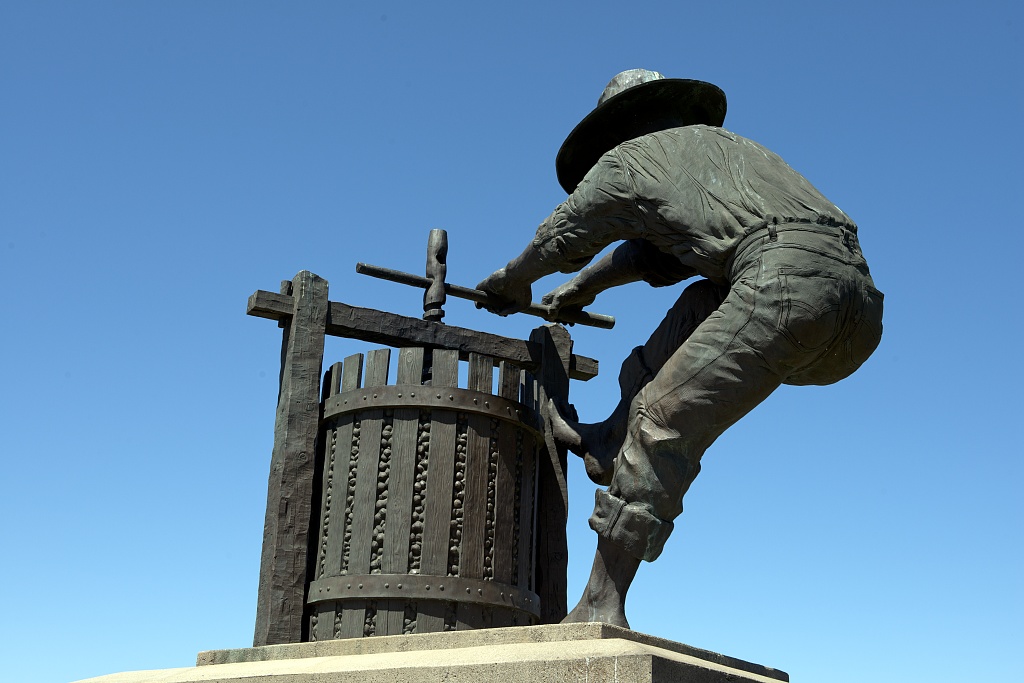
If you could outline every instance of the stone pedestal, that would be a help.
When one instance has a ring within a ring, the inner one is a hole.
[[[593,683],[602,681],[629,683],[776,683],[790,680],[785,672],[625,629],[596,623],[490,629],[400,636],[386,636],[201,652],[196,667],[121,673],[89,679],[89,683],[384,683]]]

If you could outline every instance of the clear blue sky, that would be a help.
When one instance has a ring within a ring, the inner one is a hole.
[[[729,94],[727,127],[776,151],[856,220],[887,309],[883,345],[861,372],[835,387],[783,388],[712,446],[662,559],[642,568],[627,608],[635,629],[788,670],[797,682],[1012,680],[1024,634],[1021,260],[1022,50],[1023,13],[1018,2],[928,2],[514,3],[14,2],[0,4],[0,272],[4,276],[0,432],[3,473],[0,646],[11,683],[56,683],[124,670],[191,665],[197,651],[251,644],[281,337],[274,323],[244,316],[247,296],[307,268],[331,281],[331,299],[417,316],[421,297],[415,290],[355,275],[357,260],[421,272],[428,228],[450,232],[449,281],[471,286],[520,251],[541,219],[564,197],[554,178],[554,153],[615,72],[635,66],[715,82]],[[593,309],[619,317],[614,332],[573,328],[577,352],[601,359],[602,375],[572,392],[583,418],[599,419],[615,402],[617,363],[656,326],[674,293],[639,285],[602,295]],[[580,594],[596,540],[586,525],[593,491],[576,460],[572,478],[570,601]],[[447,322],[514,336],[527,336],[534,318],[500,319],[453,300]],[[365,347],[338,342],[328,346],[328,362]],[[554,277],[534,289],[537,297],[560,282]]]

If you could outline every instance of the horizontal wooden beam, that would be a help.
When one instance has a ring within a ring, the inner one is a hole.
[[[258,290],[248,298],[247,314],[253,316],[279,321],[291,317],[292,301],[292,296],[262,290]]]
[[[507,360],[534,373],[539,369],[540,350],[537,344],[526,341],[376,310],[352,306],[338,302],[330,302],[326,330],[327,335],[356,339],[398,348],[419,345],[426,347],[457,350],[464,361],[470,353],[480,353],[502,360]],[[280,321],[292,316],[293,297],[260,289],[249,297],[247,311],[249,315]],[[598,360],[573,354],[570,363],[570,377],[577,380],[589,380],[598,374]]]
[[[475,352],[510,361],[530,371],[539,369],[538,349],[530,342],[375,310],[352,306],[338,302],[330,302],[327,327],[327,335],[351,338],[400,348],[414,345],[459,350],[461,358],[467,359],[469,354]],[[290,317],[293,304],[291,296],[260,290],[249,298],[247,314],[280,321]],[[586,381],[597,375],[599,361],[573,353],[569,375],[574,379]]]

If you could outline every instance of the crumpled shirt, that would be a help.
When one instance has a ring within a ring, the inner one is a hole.
[[[653,286],[665,286],[698,275],[723,284],[728,283],[728,263],[743,237],[773,222],[807,222],[844,227],[856,233],[856,224],[783,160],[759,144],[721,128],[697,125],[655,132],[623,143],[603,156],[572,193],[539,227],[532,243],[545,263],[564,273],[577,271],[608,245],[618,240],[633,240],[644,256],[636,259],[640,275]]]

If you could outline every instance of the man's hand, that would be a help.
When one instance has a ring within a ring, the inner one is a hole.
[[[556,317],[560,311],[564,309],[579,310],[593,302],[596,295],[581,288],[580,276],[578,276],[567,282],[543,296],[542,303],[551,306]]]
[[[506,316],[526,309],[532,302],[532,288],[530,283],[521,281],[509,275],[507,268],[500,268],[475,287],[490,294],[495,298],[497,305],[493,306],[482,304],[477,305],[499,315]]]

